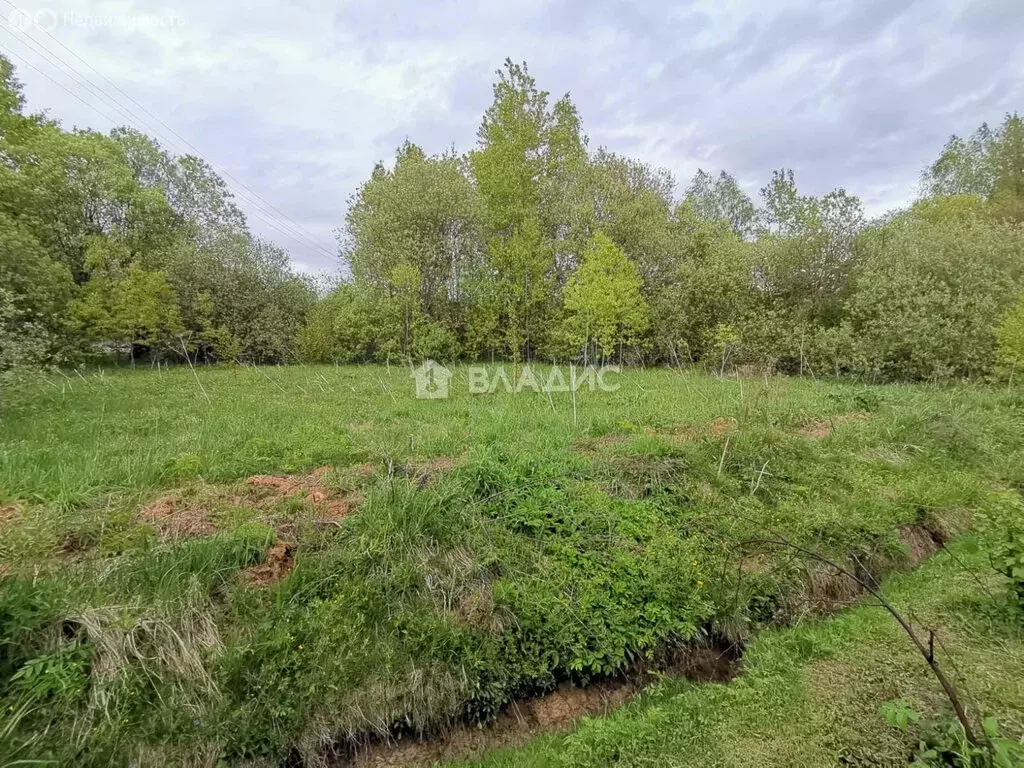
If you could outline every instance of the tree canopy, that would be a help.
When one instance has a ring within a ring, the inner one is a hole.
[[[965,138],[953,136],[923,173],[919,200],[870,222],[859,199],[844,188],[809,195],[789,168],[775,170],[757,195],[727,171],[698,170],[679,195],[671,172],[591,144],[569,93],[555,99],[539,86],[525,63],[504,61],[470,151],[432,155],[409,139],[398,147],[391,163],[378,163],[339,215],[340,286],[323,296],[291,269],[287,252],[252,235],[227,185],[201,157],[171,155],[150,137],[126,127],[107,134],[67,129],[46,116],[25,114],[22,90],[9,63],[0,57],[0,334],[0,370],[118,354],[137,359],[193,355],[210,361],[353,361],[413,359],[603,359],[722,368],[729,364],[783,372],[862,376],[874,379],[941,379],[996,374],[1017,360],[1018,298],[1024,290],[1024,123],[1016,113]]]

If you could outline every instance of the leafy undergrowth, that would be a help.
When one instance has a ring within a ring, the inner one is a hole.
[[[529,392],[470,397],[454,378],[452,399],[417,402],[405,369],[200,370],[208,400],[199,397],[189,371],[104,373],[15,394],[1,427],[0,690],[4,711],[0,761],[33,758],[72,764],[205,764],[339,759],[376,734],[432,734],[457,723],[489,722],[512,700],[666,661],[679,646],[710,641],[744,644],[762,630],[847,606],[859,593],[849,581],[765,540],[781,536],[834,558],[869,581],[909,566],[970,526],[972,518],[1020,517],[1024,423],[1021,393],[968,388],[868,387],[800,380],[726,381],[661,371],[623,373],[617,393],[580,393],[578,404]],[[754,651],[743,677],[728,687],[680,688],[672,697],[687,714],[684,723],[648,705],[584,727],[554,750],[571,762],[643,761],[643,738],[669,731],[681,749],[773,750],[807,725],[800,670],[863,687],[871,680],[816,649],[878,631],[877,645],[847,644],[893,667],[902,652],[884,617],[860,610],[820,629],[797,629],[773,651]],[[761,696],[751,706],[774,711],[771,734],[730,726],[724,710],[744,711],[738,696]],[[818,703],[815,739],[857,745],[827,696]],[[880,702],[901,678],[880,672]],[[924,592],[939,612],[946,594],[931,583]],[[974,608],[967,602],[951,614],[966,626]],[[996,703],[1007,708],[1022,701],[1015,688]],[[876,702],[861,722],[880,728]]]
[[[889,701],[947,723],[952,721],[945,698],[920,655],[888,614],[874,605],[863,605],[825,621],[765,632],[746,648],[743,675],[722,686],[667,679],[621,709],[605,717],[584,719],[571,735],[542,737],[523,749],[497,752],[475,765],[497,768],[505,766],[779,766],[907,766],[925,733],[917,724],[904,731],[887,726],[880,712]],[[1024,626],[1020,610],[1006,599],[1006,583],[993,575],[986,556],[961,542],[934,556],[917,571],[892,577],[885,583],[884,594],[920,628],[935,628],[938,656],[968,697],[972,717],[993,717],[1004,737],[1024,738]]]

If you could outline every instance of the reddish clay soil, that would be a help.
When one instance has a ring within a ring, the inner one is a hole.
[[[245,572],[249,581],[253,586],[262,587],[268,586],[281,580],[289,574],[294,566],[294,559],[290,545],[282,541],[277,541],[268,551],[264,563],[250,568]]]
[[[329,466],[322,466],[305,475],[256,475],[248,478],[246,482],[251,487],[258,490],[259,498],[257,502],[275,502],[293,496],[300,495],[314,507],[321,519],[330,520],[337,520],[350,514],[363,498],[358,494],[348,494],[324,484],[324,477],[334,469]],[[372,464],[363,464],[355,470],[356,476],[365,477],[372,474],[374,469]]]
[[[737,430],[738,426],[737,420],[733,418],[728,418],[718,417],[708,424],[707,428],[711,435],[715,437],[721,437],[732,434]]]
[[[177,496],[165,496],[154,501],[142,509],[139,515],[139,521],[154,526],[162,540],[194,536],[207,536],[216,533],[216,528],[212,522],[208,520],[203,510],[197,505],[187,503]]]

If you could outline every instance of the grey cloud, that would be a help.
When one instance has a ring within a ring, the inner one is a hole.
[[[697,166],[733,172],[755,194],[775,167],[794,167],[800,187],[817,194],[842,185],[876,210],[910,201],[922,166],[936,156],[948,134],[969,132],[982,121],[998,122],[1005,111],[1024,108],[1024,84],[1016,74],[1024,69],[1024,4],[1017,0],[762,0],[663,2],[587,0],[408,3],[397,0],[262,2],[246,6],[179,0],[173,10],[182,23],[169,31],[60,27],[53,34],[248,187],[313,235],[322,249],[335,253],[333,230],[343,223],[347,200],[380,159],[390,163],[396,146],[407,137],[431,152],[472,149],[481,114],[490,101],[494,72],[506,57],[527,61],[540,86],[556,96],[571,91],[594,147],[602,145],[669,168],[683,187]],[[67,123],[109,129],[95,114],[30,69],[21,69],[32,108],[49,107]],[[295,260],[313,269],[336,268],[336,259],[279,233],[247,204],[252,228],[290,249]],[[78,0],[75,13],[167,13],[159,0]],[[139,125],[173,148],[161,126]],[[34,0],[41,8],[72,0]]]

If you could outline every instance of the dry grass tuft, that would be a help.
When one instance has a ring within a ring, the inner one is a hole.
[[[162,541],[194,536],[208,536],[216,533],[216,527],[207,517],[202,508],[195,504],[191,504],[176,496],[166,496],[157,499],[142,509],[139,514],[139,521],[155,527]]]

